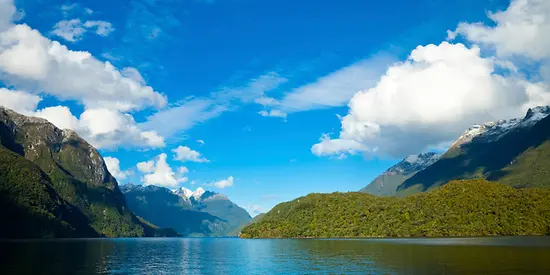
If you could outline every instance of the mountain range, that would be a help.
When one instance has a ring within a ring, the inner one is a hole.
[[[549,120],[550,106],[540,106],[528,110],[524,117],[507,120],[492,121],[479,125],[474,125],[465,131],[450,147],[444,154],[428,153],[410,156],[406,158],[380,175],[360,191],[380,196],[402,196],[422,192],[436,188],[452,180],[478,178],[483,178],[504,183],[514,187],[544,187],[550,185],[550,174],[546,170],[550,153],[548,141],[550,134]]]
[[[138,219],[128,207],[115,178],[111,175],[98,151],[71,130],[61,130],[46,120],[22,115],[11,110],[0,107],[0,218],[3,222],[0,228],[0,237],[9,238],[48,237],[124,237],[176,235],[174,231],[160,229],[146,221]]]
[[[475,125],[469,129],[453,143],[449,150],[437,161],[403,182],[397,189],[397,195],[404,195],[422,192],[439,187],[449,181],[459,179],[483,178],[493,181],[497,181],[515,187],[550,187],[550,116],[550,106],[529,109],[525,116],[520,119],[503,120],[495,122],[488,122],[483,125]]]
[[[169,227],[174,228],[181,236],[236,236],[236,233],[231,233],[237,228],[241,227],[249,222],[251,218],[247,211],[232,202],[224,195],[211,191],[207,191],[200,187],[193,191],[186,188],[171,190],[163,187],[126,184],[120,187],[127,201],[129,206],[137,215],[146,219],[161,227]]]
[[[250,238],[311,237],[399,237],[422,236],[480,236],[503,235],[550,235],[550,146],[550,106],[530,108],[523,118],[496,121],[473,126],[457,139],[444,154],[427,153],[408,157],[386,171],[357,193],[312,194],[276,206],[259,221],[244,228],[240,237]]]

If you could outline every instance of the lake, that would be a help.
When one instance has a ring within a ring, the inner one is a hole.
[[[268,239],[248,240],[233,238],[153,238],[131,239],[93,239],[6,241],[0,242],[4,255],[0,261],[3,274],[88,274],[92,273],[109,274],[423,274],[550,274],[550,237],[496,237],[489,238],[386,239]]]

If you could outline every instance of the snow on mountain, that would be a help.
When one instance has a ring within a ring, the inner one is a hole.
[[[411,155],[405,158],[400,162],[387,170],[387,171],[382,174],[384,175],[407,174],[420,171],[424,169],[435,162],[440,158],[441,154],[431,152],[427,153],[424,153],[416,155]]]
[[[181,187],[181,188],[174,190],[173,189],[173,193],[179,195],[181,197],[189,199],[193,194],[193,191],[184,187]]]
[[[200,200],[203,195],[206,191],[201,187],[199,187],[192,193],[192,197],[196,199],[194,200]]]
[[[181,188],[174,190],[173,189],[173,193],[187,200],[191,200],[195,202],[199,202],[203,201],[220,199],[221,200],[228,200],[228,197],[222,194],[221,194],[214,192],[205,190],[201,187],[199,187],[194,191],[191,190],[184,187],[181,187]]]
[[[538,106],[540,107],[530,108],[524,118],[516,118],[508,120],[500,120],[495,122],[491,121],[481,125],[473,125],[450,146],[454,148],[474,140],[484,142],[489,142],[497,140],[513,129],[526,127],[530,127],[549,115],[550,115],[550,106]]]

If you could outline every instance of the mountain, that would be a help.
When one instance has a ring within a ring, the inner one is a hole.
[[[402,197],[379,197],[368,194],[360,193],[311,194],[292,201],[279,204],[266,214],[260,222],[252,224],[243,229],[240,236],[244,238],[263,238],[318,237],[322,238],[341,237],[420,237],[443,236],[485,236],[508,235],[550,235],[550,189],[529,188],[519,189],[481,179],[473,180],[453,181],[438,189],[412,196]]]
[[[248,223],[251,219],[251,217],[247,211],[229,200],[225,195],[210,191],[206,191],[200,187],[195,190],[190,197],[187,197],[192,203],[194,209],[199,211],[208,213],[219,218],[226,221],[231,229],[223,234],[226,234],[238,227]],[[186,197],[185,195],[178,195],[181,197]],[[190,190],[187,189],[188,195]]]
[[[265,216],[267,214],[263,213],[260,213],[249,221],[248,223],[244,224],[241,225],[233,230],[230,234],[232,236],[240,236],[242,230],[246,227],[252,224],[260,222]]]
[[[172,191],[166,188],[154,186],[144,186],[128,184],[120,187],[125,196],[129,206],[137,215],[146,219],[161,227],[169,227],[173,228],[180,234],[184,236],[229,236],[232,231],[239,226],[247,223],[251,218],[248,212],[232,202],[224,195],[209,191],[207,191],[200,187],[194,192],[186,188],[182,188]]]
[[[438,161],[408,179],[398,187],[398,195],[406,195],[426,191],[440,186],[451,180],[475,178],[479,177],[500,182],[515,187],[550,187],[550,116],[550,106],[530,109],[522,119],[503,120],[495,122],[489,122],[482,125],[476,125],[467,130]]]
[[[417,155],[412,155],[405,158],[403,160],[387,170],[376,178],[364,188],[358,192],[367,193],[379,196],[391,196],[395,195],[397,187],[413,175],[431,165],[439,159],[441,155],[436,153],[431,152]]]
[[[115,237],[126,237],[152,235],[157,235],[156,230],[141,222],[128,208],[116,181],[108,171],[104,162],[97,150],[71,130],[60,130],[46,120],[22,115],[11,110],[0,107],[0,187],[1,207],[0,218],[5,221],[2,225],[1,237],[94,237],[98,236]]]

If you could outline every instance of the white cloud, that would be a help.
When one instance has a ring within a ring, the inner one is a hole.
[[[39,96],[31,94],[21,91],[15,91],[9,90],[5,88],[0,88],[0,106],[8,108],[26,115],[33,113],[41,99]]]
[[[77,3],[74,3],[70,4],[65,4],[61,5],[60,9],[65,12],[68,11],[70,11],[79,7],[79,4]]]
[[[287,114],[279,110],[271,110],[269,111],[263,110],[259,112],[258,112],[261,116],[268,117],[279,117],[285,119],[286,119],[287,115]]]
[[[144,108],[150,106],[161,107],[166,104],[166,98],[151,88],[132,79],[122,76],[120,71],[108,62],[102,62],[93,57],[89,52],[70,50],[56,41],[52,41],[44,37],[37,31],[26,25],[22,24],[13,26],[0,34],[0,80],[24,90],[45,92],[62,100],[76,100],[90,107],[107,106],[125,111]]]
[[[140,125],[143,129],[156,131],[161,135],[166,137],[173,136],[191,128],[200,123],[216,117],[228,110],[228,107],[224,105],[220,105],[215,101],[211,99],[192,99],[176,105],[158,112],[148,117],[146,122],[145,122]]]
[[[52,34],[60,37],[70,42],[75,42],[81,39],[87,30],[83,26],[82,22],[78,19],[74,19],[70,20],[64,20],[57,22],[54,26],[52,30]]]
[[[13,3],[13,0],[0,0],[0,32],[10,27],[14,17],[16,13],[16,8]]]
[[[321,138],[319,143],[312,146],[311,150],[314,155],[319,156],[328,156],[346,154],[351,154],[353,155],[358,153],[367,151],[367,147],[361,143],[354,140],[342,139],[330,139],[329,135],[324,134]]]
[[[197,140],[196,142],[202,145],[206,144],[205,143],[204,140]]]
[[[109,22],[98,20],[90,20],[92,21],[87,21],[83,26],[89,29],[95,29],[95,33],[98,35],[103,36],[107,36],[112,33],[115,29],[113,28],[111,23]]]
[[[162,153],[153,160],[146,162],[141,162],[137,164],[138,170],[147,174],[142,177],[142,180],[145,185],[154,185],[172,188],[180,185],[178,184],[188,181],[188,178],[184,177],[184,174],[189,171],[186,168],[185,170],[179,169],[178,173],[175,173],[166,161],[168,155]]]
[[[120,169],[120,160],[114,157],[104,157],[104,160],[107,167],[112,176],[116,178],[118,180],[123,180],[127,178],[130,174],[132,174],[131,170],[126,170],[124,171]]]
[[[54,107],[49,107],[39,110],[34,113],[34,116],[41,117],[46,119],[52,123],[57,127],[61,129],[67,129],[78,130],[79,126],[78,127],[79,122],[77,118],[73,116],[69,108],[65,106],[52,106]]]
[[[149,161],[143,162],[139,162],[136,166],[139,171],[143,173],[151,173],[154,171],[155,165],[155,161],[153,160]]]
[[[160,136],[154,131],[142,131],[136,124],[132,116],[128,114],[122,113],[114,110],[103,108],[85,110],[80,117],[80,131],[87,139],[93,145],[100,148],[113,148],[125,144],[150,147],[164,147],[164,138]]]
[[[46,118],[59,127],[73,129],[97,148],[114,148],[120,146],[164,147],[164,138],[154,131],[140,129],[129,112],[150,107],[163,107],[166,103],[166,97],[147,86],[138,71],[132,67],[120,71],[109,63],[99,61],[88,52],[82,51],[72,51],[58,42],[50,40],[37,31],[24,24],[14,24],[15,7],[12,0],[0,0],[0,81],[19,91],[0,90],[2,105],[28,115],[32,115]],[[73,115],[67,106],[50,106],[40,110],[35,110],[40,99],[38,95],[47,94],[61,100],[74,100],[84,105],[84,111],[79,116]],[[78,21],[66,22],[68,27],[83,25],[105,35],[108,26],[98,21],[83,24]],[[67,11],[73,10],[78,5],[66,5],[60,9]],[[68,38],[77,39],[80,35],[78,30]]]
[[[381,54],[361,61],[328,74],[318,79],[312,83],[296,88],[289,92],[281,99],[277,101],[264,99],[264,103],[270,103],[279,108],[281,113],[288,113],[333,107],[344,106],[355,93],[360,90],[369,88],[374,86],[386,67],[394,61],[387,55]]]
[[[312,152],[317,155],[339,155],[351,153],[365,152],[396,156],[401,156],[420,152],[428,148],[456,138],[470,125],[488,120],[520,116],[530,107],[536,104],[550,104],[546,85],[542,83],[530,83],[521,75],[511,72],[505,76],[494,73],[499,63],[491,58],[481,58],[479,47],[473,46],[469,48],[461,44],[451,44],[444,42],[439,45],[420,46],[413,50],[406,61],[392,65],[374,88],[358,92],[350,101],[348,115],[341,119],[342,127],[339,139],[333,139],[323,136],[320,143],[312,146]]]
[[[200,153],[194,150],[193,150],[186,146],[180,146],[176,148],[171,151],[175,153],[174,157],[176,160],[183,161],[187,161],[196,162],[200,163],[209,162],[209,160],[203,157],[202,157]]]
[[[184,174],[189,172],[188,168],[183,166],[181,168],[180,166],[178,170],[180,174]]]
[[[128,78],[133,80],[140,84],[144,85],[146,82],[141,74],[136,68],[130,67],[126,67],[121,71],[121,75]]]
[[[0,105],[12,109],[25,115],[45,118],[59,128],[64,129],[72,129],[94,146],[98,148],[114,148],[120,146],[164,147],[164,138],[153,131],[142,131],[137,125],[131,115],[114,110],[103,108],[85,110],[78,118],[72,114],[71,110],[65,106],[52,106],[37,110],[37,105],[42,99],[38,96],[21,91],[14,91],[3,88],[0,88]]]
[[[269,72],[258,77],[250,80],[247,84],[241,87],[232,88],[226,87],[217,92],[213,93],[213,97],[221,101],[236,100],[240,101],[244,103],[252,103],[256,101],[260,102],[266,98],[265,93],[271,91],[278,87],[282,84],[288,81],[285,77],[280,76],[277,72]]]
[[[489,18],[494,22],[494,26],[487,26],[481,23],[463,23],[459,24],[455,32],[449,32],[449,39],[454,39],[458,34],[463,35],[470,41],[493,47],[499,56],[505,56],[514,55],[525,56],[537,60],[545,58],[550,58],[550,20],[550,1],[544,0],[512,0],[509,7],[504,11],[489,14]]]
[[[147,121],[141,125],[144,129],[153,130],[166,137],[174,136],[183,132],[198,124],[219,116],[224,112],[237,109],[238,108],[231,104],[238,103],[251,104],[266,97],[265,93],[271,91],[287,81],[287,79],[274,72],[271,72],[249,80],[245,85],[238,87],[224,87],[215,92],[211,93],[210,98],[189,98],[182,102],[158,112],[147,118]],[[272,114],[282,114],[276,111]],[[170,121],[170,123],[165,122]]]
[[[231,176],[230,176],[226,179],[224,179],[213,183],[215,187],[222,189],[233,186],[234,182],[234,178]]]

